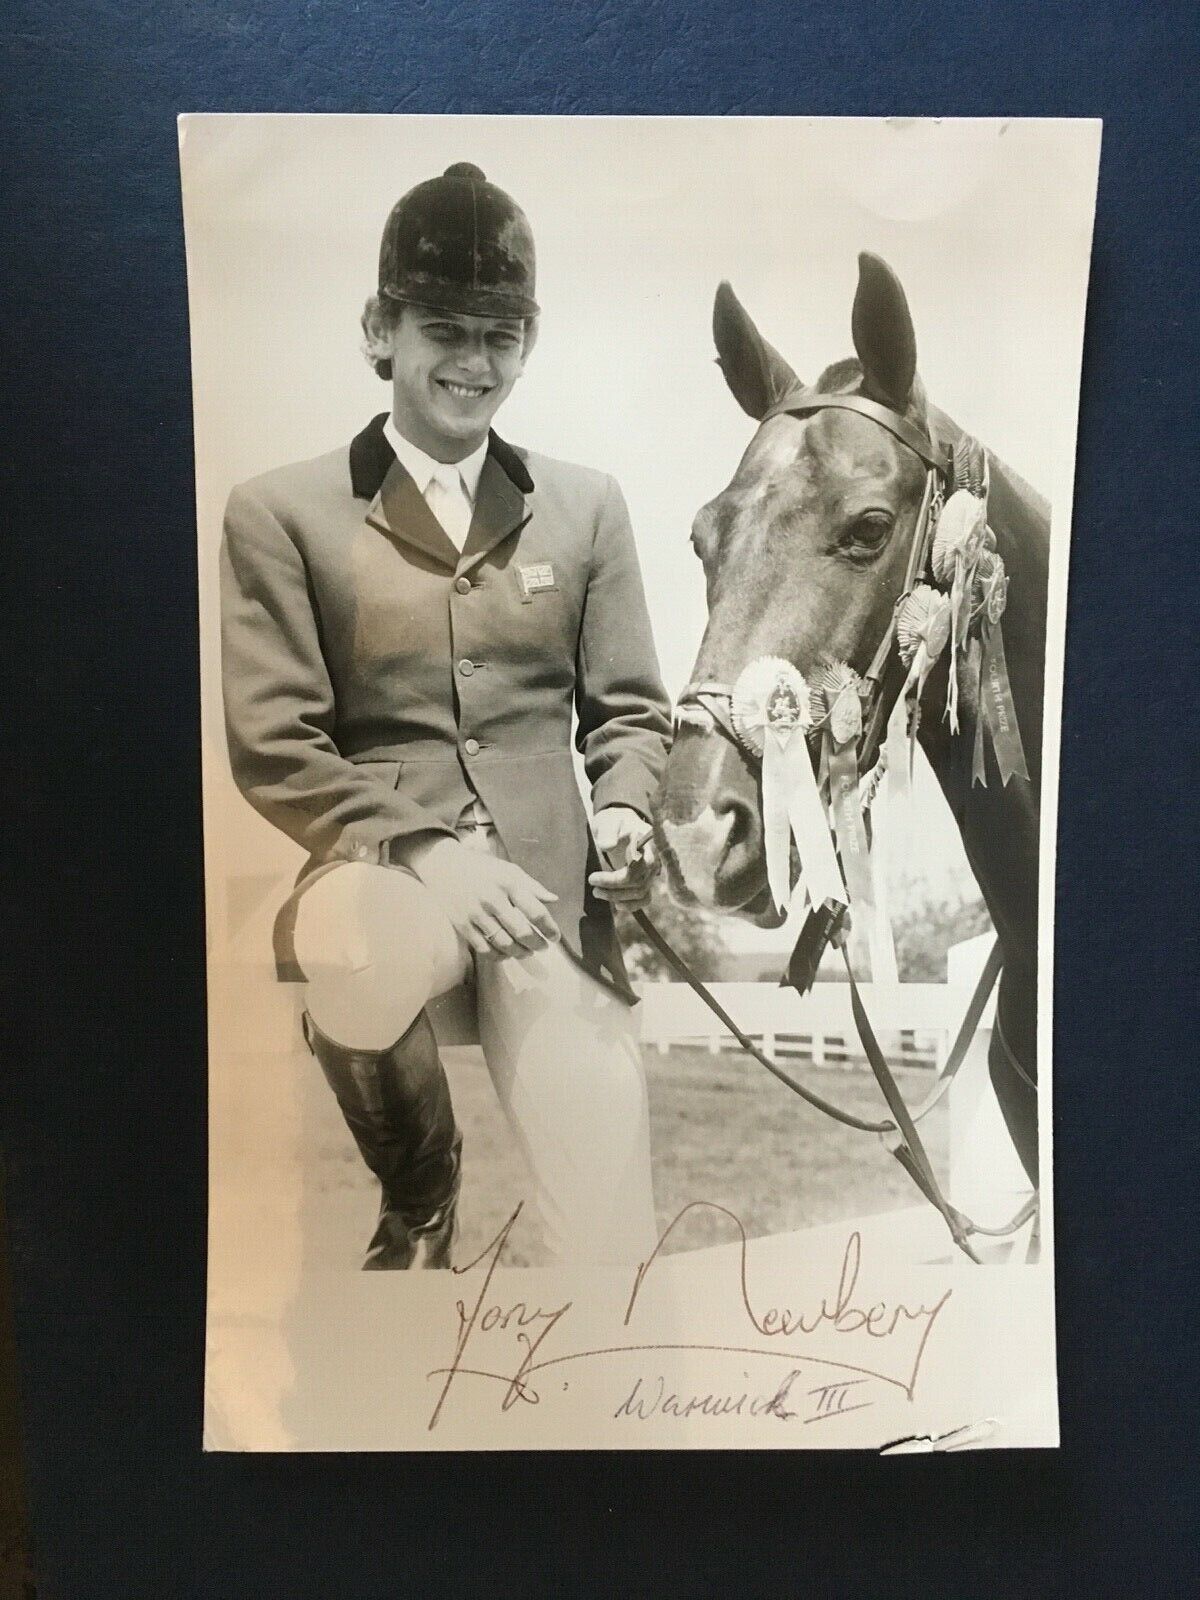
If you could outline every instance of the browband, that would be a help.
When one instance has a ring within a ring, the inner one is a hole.
[[[867,417],[881,425],[915,452],[929,467],[944,473],[950,471],[953,462],[948,452],[937,448],[926,434],[907,419],[889,408],[860,395],[825,394],[801,388],[790,392],[770,407],[759,420],[763,422],[782,414],[796,414],[828,408],[848,410]]]

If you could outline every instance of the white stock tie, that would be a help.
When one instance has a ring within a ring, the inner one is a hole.
[[[452,464],[443,464],[436,467],[431,475],[425,491],[426,502],[455,546],[461,551],[465,543],[471,522],[472,510],[458,467]]]

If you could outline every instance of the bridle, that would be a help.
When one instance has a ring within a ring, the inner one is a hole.
[[[916,1127],[945,1094],[966,1057],[986,1003],[1002,967],[1001,945],[997,940],[985,964],[943,1068],[931,1092],[913,1113],[908,1109],[869,1020],[846,947],[842,948],[857,1033],[892,1117],[874,1122],[851,1115],[813,1092],[772,1061],[735,1023],[643,912],[634,918],[650,941],[752,1057],[809,1104],[845,1125],[896,1139],[891,1150],[920,1191],[942,1215],[956,1243],[973,1261],[979,1261],[969,1241],[972,1234],[1001,1237],[1013,1234],[1037,1213],[1037,1195],[1032,1195],[1008,1224],[993,1229],[980,1226],[951,1204],[943,1192]],[[885,681],[896,656],[899,605],[924,575],[930,559],[934,530],[942,501],[974,467],[901,414],[864,396],[832,394],[801,388],[791,391],[766,410],[759,423],[783,414],[803,416],[824,409],[848,410],[873,420],[916,453],[927,468],[924,489],[910,544],[901,594],[862,680],[863,715],[856,753],[860,781],[872,771],[879,755],[883,731],[892,708],[885,693]],[[696,712],[742,751],[746,746],[733,717],[735,687],[713,680],[696,680],[685,686],[676,703],[676,719],[694,721]],[[804,994],[825,946],[837,932],[842,910],[828,902],[811,910],[784,980]],[[797,978],[797,959],[804,946],[804,978]],[[818,732],[822,719],[816,719],[808,732]]]
[[[824,409],[838,409],[856,413],[878,423],[914,452],[926,466],[925,486],[909,549],[901,597],[909,592],[927,567],[937,508],[945,492],[954,480],[954,453],[950,447],[936,445],[928,433],[901,414],[864,396],[833,394],[802,388],[793,390],[772,405],[761,417],[760,424],[780,415],[802,416]],[[858,747],[859,776],[865,776],[875,762],[890,709],[884,693],[884,682],[896,643],[896,612],[894,608],[863,678],[865,693],[863,727]],[[742,745],[732,719],[733,686],[713,679],[689,681],[675,702],[677,719],[696,708],[736,745]]]

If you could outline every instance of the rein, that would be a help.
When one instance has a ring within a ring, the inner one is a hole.
[[[844,938],[840,941],[856,1032],[892,1117],[877,1122],[857,1117],[817,1095],[771,1060],[738,1026],[642,911],[633,918],[651,943],[750,1056],[807,1103],[847,1127],[894,1138],[891,1151],[924,1196],[941,1214],[957,1246],[974,1262],[980,1261],[969,1241],[972,1234],[1003,1238],[1016,1232],[1036,1213],[1037,1195],[1032,1195],[1008,1224],[998,1228],[983,1228],[952,1205],[941,1189],[916,1126],[943,1098],[961,1067],[1003,963],[999,938],[990,952],[945,1063],[932,1090],[914,1112],[908,1109],[867,1014]],[[891,707],[884,698],[884,680],[897,645],[901,607],[929,567],[935,525],[947,492],[980,484],[986,497],[986,458],[972,440],[958,451],[938,446],[909,419],[863,396],[826,394],[801,388],[783,397],[762,416],[760,423],[782,414],[797,415],[828,408],[852,411],[875,421],[916,453],[926,466],[926,478],[899,599],[862,681],[861,710],[854,752],[859,783],[875,768]],[[828,899],[811,909],[783,979],[803,995],[811,985],[824,948],[839,932],[849,905]],[[749,742],[735,712],[738,688],[711,679],[689,683],[677,699],[677,718],[694,709],[741,749]],[[833,695],[825,694],[821,718],[801,725],[803,736],[818,731],[838,713]],[[806,736],[800,758],[809,763]],[[766,771],[764,766],[764,811],[766,806]]]
[[[893,1118],[875,1121],[859,1117],[823,1098],[777,1064],[744,1032],[643,911],[633,912],[633,920],[672,968],[722,1024],[749,1056],[809,1105],[846,1127],[884,1137],[897,1136],[890,1150],[924,1196],[942,1216],[957,1246],[977,1265],[980,1261],[970,1243],[970,1236],[1007,1237],[1018,1231],[1036,1211],[1037,1196],[1031,1196],[1008,1223],[992,1229],[975,1222],[946,1199],[916,1127],[943,1098],[962,1066],[1002,966],[1000,940],[995,941],[967,1007],[951,1050],[932,1090],[915,1110],[909,1111],[870,1022],[845,949],[842,953],[848,975],[855,1026],[868,1061]]]

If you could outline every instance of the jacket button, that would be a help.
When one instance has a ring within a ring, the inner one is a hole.
[[[472,585],[469,578],[464,576],[456,578],[454,587],[457,593],[464,595],[471,591]]]
[[[464,750],[467,755],[474,756],[478,754],[481,748],[479,742],[473,738],[467,738],[464,743]]]
[[[468,677],[473,674],[475,667],[474,663],[468,659],[459,660],[458,669],[461,676]]]

